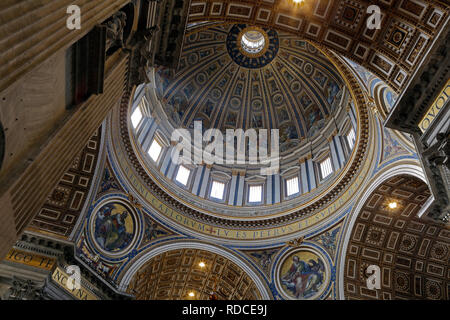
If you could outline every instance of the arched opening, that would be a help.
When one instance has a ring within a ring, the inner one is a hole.
[[[128,293],[135,295],[137,300],[261,300],[262,297],[254,281],[241,267],[231,260],[211,251],[192,248],[183,248],[163,252],[144,263],[134,275],[128,287]]]
[[[409,175],[398,175],[390,178],[381,183],[368,197],[358,214],[352,228],[345,257],[343,284],[345,299],[448,299],[448,280],[447,276],[450,240],[448,227],[420,219],[417,215],[430,197],[430,192],[427,185],[422,180]],[[380,289],[370,289],[367,284],[367,280],[372,273],[367,271],[368,267],[373,265],[380,268]]]

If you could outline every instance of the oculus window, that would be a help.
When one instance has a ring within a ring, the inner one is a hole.
[[[261,52],[265,46],[265,40],[264,35],[260,32],[255,30],[251,30],[244,33],[242,37],[241,42],[242,47],[245,51],[249,53],[254,54]]]

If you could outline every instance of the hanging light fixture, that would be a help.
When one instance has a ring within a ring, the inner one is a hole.
[[[396,209],[398,205],[398,203],[394,201],[393,201],[388,204],[388,205],[390,209]]]

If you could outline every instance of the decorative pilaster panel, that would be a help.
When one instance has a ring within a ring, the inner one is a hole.
[[[210,167],[209,166],[205,166],[205,169],[202,181],[201,182],[201,186],[199,196],[205,198],[207,185],[209,180],[210,171]]]
[[[311,158],[306,161],[307,167],[307,172],[309,184],[309,191],[310,191],[316,188],[317,184],[316,183],[316,176],[314,170],[314,164]]]
[[[200,191],[201,182],[203,174],[204,174],[205,166],[199,166],[196,171],[196,175],[194,179],[194,183],[192,189],[192,193],[196,195],[199,195]]]
[[[334,169],[337,170],[341,167],[340,166],[339,160],[337,154],[337,149],[335,145],[335,141],[333,136],[329,144],[331,154],[331,158],[333,165]]]
[[[242,206],[243,202],[244,189],[245,175],[246,174],[239,173],[238,178],[238,189],[236,205],[238,206]]]
[[[173,146],[170,146],[167,151],[164,157],[164,159],[161,166],[160,171],[165,175],[167,175],[167,173],[169,166],[171,162],[172,152],[173,150]]]
[[[150,124],[150,129],[149,127],[148,133],[142,143],[142,148],[144,151],[144,152],[148,150],[153,139],[157,126],[156,122],[152,118],[148,118],[147,120]]]
[[[274,177],[274,196],[273,203],[278,203],[280,202],[281,192],[281,179],[279,174],[275,174]]]
[[[266,189],[265,187],[266,195],[266,204],[271,204],[273,203],[272,199],[273,187],[273,182],[272,184],[273,179],[273,175],[271,175],[267,177],[266,184]]]
[[[230,184],[230,190],[228,202],[229,205],[233,205],[235,199],[237,187],[237,182],[238,176],[236,172],[233,172],[232,177]]]
[[[300,172],[301,178],[302,194],[309,192],[308,179],[306,165],[305,161],[302,161],[300,165]]]
[[[338,156],[341,169],[344,165],[345,165],[346,161],[342,145],[342,141],[340,137],[341,136],[336,136],[333,138],[336,148],[337,156]]]

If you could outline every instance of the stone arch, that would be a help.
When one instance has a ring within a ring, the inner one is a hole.
[[[269,300],[273,298],[266,282],[260,277],[255,269],[247,262],[228,249],[199,241],[176,241],[170,243],[161,245],[153,248],[141,255],[125,272],[120,281],[119,289],[123,291],[127,290],[136,274],[150,261],[154,258],[171,251],[177,250],[188,249],[201,250],[221,257],[231,262],[246,274],[253,282],[256,289],[259,293],[260,298],[264,300]]]
[[[417,217],[417,214],[426,203],[431,194],[421,174],[411,166],[388,170],[374,181],[358,202],[350,220],[344,240],[343,253],[340,261],[339,286],[340,299],[448,299],[447,285],[449,285],[447,277],[450,246],[450,233],[447,227]],[[381,273],[381,288],[377,290],[369,290],[366,283],[367,275],[366,270],[369,265],[376,265],[380,267]],[[398,208],[390,209],[387,204],[394,201],[398,203]]]
[[[307,1],[301,6],[296,6],[290,1],[279,0],[254,2],[250,1],[224,0],[220,1],[212,0],[199,0],[191,4],[189,15],[189,23],[205,22],[196,26],[200,28],[212,23],[234,23],[247,24],[274,29],[295,34],[312,42],[316,45],[325,47],[339,53],[363,66],[376,75],[398,92],[402,90],[420,63],[421,58],[431,45],[433,38],[437,37],[448,19],[449,8],[438,1],[415,1],[413,6],[410,1],[388,1],[376,3],[380,6],[382,17],[380,29],[368,29],[366,21],[369,16],[367,9],[374,2],[367,0],[349,3],[344,0],[330,1],[326,0],[314,1]]]

